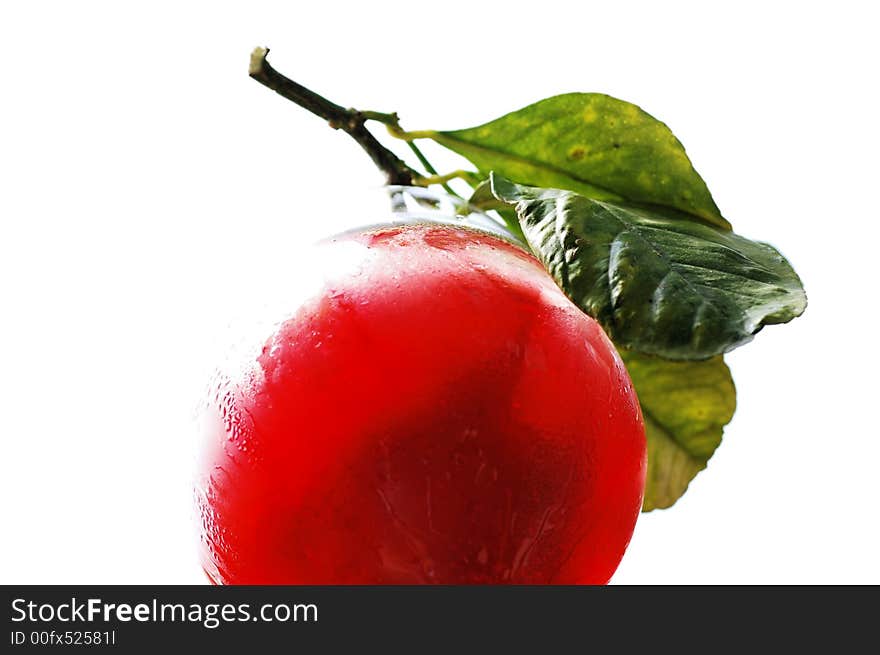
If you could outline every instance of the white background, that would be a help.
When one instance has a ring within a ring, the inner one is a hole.
[[[548,95],[575,90],[605,92],[634,102],[671,125],[739,233],[777,244],[803,276],[811,303],[805,316],[786,326],[769,328],[729,358],[739,390],[739,409],[717,454],[675,508],[642,516],[614,583],[880,583],[878,510],[877,341],[880,232],[876,65],[880,58],[870,3],[729,3],[726,10],[713,3],[445,2],[427,3],[15,2],[0,9],[0,489],[0,580],[4,583],[203,583],[196,559],[190,496],[195,434],[191,417],[227,325],[261,297],[298,282],[279,273],[302,243],[377,218],[372,207],[381,177],[354,143],[246,77],[248,54],[255,45],[269,45],[275,67],[344,105],[400,113],[408,129],[450,129],[475,125]],[[461,164],[430,150],[443,170]]]

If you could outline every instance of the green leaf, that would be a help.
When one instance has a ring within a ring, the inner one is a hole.
[[[747,342],[765,325],[786,322],[800,315],[806,307],[806,297],[799,278],[785,259],[772,247],[690,219],[675,211],[591,199],[569,191],[524,187],[492,175],[492,189],[496,197],[515,206],[527,243],[571,300],[600,323],[614,342],[622,347],[674,359],[704,359],[721,354]]]
[[[526,239],[522,232],[516,213],[509,205],[495,197],[491,190],[491,185],[489,180],[484,180],[477,185],[468,201],[471,206],[483,211],[494,210],[500,216],[511,235],[522,244],[526,244]]]
[[[488,179],[478,183],[467,202],[472,206],[482,210],[503,210],[510,211],[510,205],[499,199],[493,194],[489,180]]]
[[[493,170],[511,179],[537,186],[568,189],[598,200],[622,200],[666,206],[691,214],[722,228],[730,230],[730,224],[722,217],[705,183],[693,167],[683,147],[667,126],[635,105],[603,94],[589,93],[570,93],[545,99],[486,124],[464,130],[412,133],[419,137],[430,138],[467,158],[484,174]]]
[[[736,405],[736,392],[730,372],[721,356],[698,362],[675,362],[630,351],[620,350],[621,355],[637,392],[645,421],[648,452],[648,467],[643,511],[670,507],[686,490],[691,480],[704,468],[721,441],[723,428],[732,418]]]

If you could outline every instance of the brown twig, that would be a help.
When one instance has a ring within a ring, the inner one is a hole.
[[[353,109],[347,109],[332,102],[286,77],[274,69],[266,60],[270,49],[259,47],[254,50],[251,56],[249,74],[252,78],[289,100],[327,121],[329,125],[335,129],[341,129],[354,139],[370,157],[377,167],[386,174],[387,183],[393,185],[411,185],[418,182],[421,178],[420,174],[410,167],[376,139],[365,126],[365,122],[379,115],[374,112],[363,112]],[[387,118],[394,115],[382,115]]]

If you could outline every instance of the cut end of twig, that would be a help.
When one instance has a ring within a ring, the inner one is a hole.
[[[256,47],[251,54],[249,68],[249,75],[253,77],[260,74],[263,69],[263,65],[269,52],[269,48],[263,47]]]

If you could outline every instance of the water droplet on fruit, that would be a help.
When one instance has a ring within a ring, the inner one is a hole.
[[[477,556],[477,561],[482,565],[486,565],[488,561],[488,553],[487,549],[484,545],[479,552]]]

